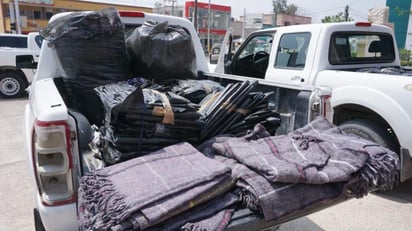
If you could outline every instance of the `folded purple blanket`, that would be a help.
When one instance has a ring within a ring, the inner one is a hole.
[[[359,173],[366,178],[364,183],[372,185],[376,177],[385,178],[377,184],[385,184],[388,188],[395,180],[399,166],[399,159],[395,153],[370,141],[345,134],[337,127],[324,118],[319,117],[304,127],[296,130],[287,135],[266,137],[254,140],[248,140],[244,138],[226,138],[221,142],[217,141],[212,146],[218,154],[235,159],[239,162],[246,165],[272,182],[323,184],[333,182],[339,182],[351,180],[353,174],[361,170],[371,173]]]
[[[232,176],[235,180],[242,203],[246,207],[263,214],[266,220],[271,220],[304,208],[342,196],[355,197],[362,197],[372,190],[391,190],[396,184],[398,179],[399,159],[395,153],[385,148],[366,140],[345,134],[337,127],[323,118],[318,118],[311,123],[285,136],[271,137],[261,125],[257,125],[253,131],[245,137],[239,138],[221,136],[210,140],[198,147],[201,152],[225,164],[232,169]]]
[[[79,190],[79,224],[86,230],[94,230],[107,229],[120,230],[131,229],[140,230],[145,229],[168,219],[195,206],[224,193],[233,186],[233,181],[230,168],[212,159],[206,157],[188,143],[179,143],[165,148],[148,155],[137,158],[86,174],[81,179]]]
[[[287,214],[292,213],[319,203],[334,199],[344,194],[345,183],[313,184],[287,183],[276,183],[270,182],[265,178],[254,171],[232,159],[221,156],[215,156],[214,158],[230,167],[232,170],[232,174],[233,178],[237,179],[236,184],[237,191],[244,207],[248,208],[263,215],[266,221],[276,219]]]

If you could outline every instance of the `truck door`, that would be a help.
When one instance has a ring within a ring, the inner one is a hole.
[[[273,38],[273,34],[254,34],[247,39],[239,48],[233,57],[232,62],[229,69],[232,74],[244,76],[254,77],[263,79],[265,75],[269,60],[269,56],[272,44]]]
[[[32,81],[33,77],[37,70],[37,66],[39,58],[40,51],[43,40],[42,36],[37,32],[33,32],[29,34],[28,39],[28,50],[27,54],[21,55],[16,55],[15,59],[16,65],[17,68],[21,69],[24,73],[29,83],[30,82]]]
[[[308,66],[310,59],[307,59],[309,52],[309,44],[311,37],[311,32],[299,32],[295,33],[285,33],[279,36],[278,40],[278,45],[272,49],[272,56],[269,65],[273,65],[268,68],[266,74],[265,79],[271,81],[287,83],[298,84],[305,82],[308,78],[310,73]]]
[[[259,78],[264,78],[267,67],[268,67],[270,52],[272,44],[274,32],[272,31],[267,31],[265,32],[260,32],[252,34],[243,42],[240,45],[236,44],[235,40],[229,38],[222,43],[221,52],[227,53],[219,59],[215,72],[218,73],[223,73]]]

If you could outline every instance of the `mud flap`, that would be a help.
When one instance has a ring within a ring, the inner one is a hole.
[[[37,208],[34,208],[33,211],[34,219],[35,231],[45,231],[45,229],[42,222],[39,212]]]
[[[412,178],[412,158],[410,153],[408,149],[402,148],[401,149],[400,155],[401,165],[400,180],[401,182],[405,181],[410,178]]]

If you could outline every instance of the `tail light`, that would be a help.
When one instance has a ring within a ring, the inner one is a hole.
[[[315,120],[314,119],[318,116],[322,116],[332,122],[333,118],[333,110],[331,102],[331,90],[328,88],[319,87],[321,88],[317,88],[317,92],[314,96],[313,102],[311,106],[309,121]]]
[[[143,12],[129,11],[118,11],[120,16],[123,17],[138,17],[142,18],[146,16],[145,15]]]
[[[356,22],[355,25],[359,27],[371,27],[372,25],[372,23],[370,22]]]
[[[51,206],[66,204],[71,203],[76,201],[76,194],[74,190],[74,179],[73,174],[75,174],[73,167],[73,160],[71,151],[70,130],[68,124],[64,121],[45,122],[36,120],[33,135],[33,164],[39,191],[43,204]]]
[[[333,118],[333,111],[331,103],[331,95],[324,95],[323,98],[322,102],[321,115],[326,118],[330,121],[332,122]]]

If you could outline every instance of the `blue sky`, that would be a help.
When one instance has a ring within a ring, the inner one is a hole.
[[[339,12],[343,12],[346,5],[349,5],[349,16],[358,21],[363,21],[367,20],[368,10],[374,7],[382,7],[386,5],[386,0],[287,0],[288,4],[294,4],[298,6],[298,14],[311,17],[313,22],[320,22],[323,17],[330,15],[334,15]],[[232,16],[237,18],[243,14],[244,10],[248,13],[272,13],[272,0],[257,0],[253,1],[247,0],[210,0],[211,3],[224,5],[228,5],[232,7]],[[156,2],[163,2],[163,0],[105,0],[108,2],[125,3],[153,7]],[[186,0],[176,0],[178,5],[183,5]],[[208,3],[208,0],[197,0],[200,2]]]

